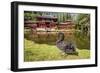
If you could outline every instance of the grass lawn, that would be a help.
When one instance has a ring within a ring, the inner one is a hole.
[[[71,55],[63,54],[62,53],[55,45],[41,44],[35,43],[32,41],[26,40],[25,38],[24,43],[24,48],[25,46],[24,51],[24,60],[25,62],[34,61],[40,61],[55,60],[65,60],[63,59],[68,60],[74,59],[72,60],[79,59],[86,59],[90,58],[90,50],[82,49],[83,50],[77,49],[78,55],[79,56],[75,55]]]

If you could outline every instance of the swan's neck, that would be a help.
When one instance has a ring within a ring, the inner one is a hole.
[[[63,41],[64,41],[64,34],[63,33],[59,33],[58,36],[57,44],[58,43],[59,43]]]
[[[64,40],[57,40],[57,43],[59,43],[63,41]]]

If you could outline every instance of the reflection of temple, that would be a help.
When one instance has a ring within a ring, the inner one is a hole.
[[[37,21],[25,21],[25,25],[23,26],[28,27],[29,27],[33,29],[37,29],[35,30],[40,31],[42,30],[43,31],[53,31],[57,28],[61,30],[66,29],[73,29],[75,25],[74,26],[71,20],[67,20],[66,22],[60,23],[58,25],[57,21],[57,17],[49,15],[45,15],[43,16],[37,16],[36,19],[37,17]]]

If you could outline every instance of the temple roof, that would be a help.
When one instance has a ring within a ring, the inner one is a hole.
[[[45,15],[43,16],[39,16],[36,18],[40,18],[49,19],[56,19],[58,18],[51,15]]]

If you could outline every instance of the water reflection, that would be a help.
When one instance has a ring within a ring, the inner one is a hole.
[[[59,32],[45,32],[41,31],[39,32],[33,31],[35,32],[26,32],[24,33],[24,37],[29,40],[34,41],[36,43],[40,44],[44,44],[55,45],[57,40],[57,36]],[[90,49],[90,40],[89,36],[86,35],[79,31],[64,31],[66,32],[62,31],[63,32],[65,37],[64,41],[70,41],[75,43],[77,47],[77,48],[82,49]]]

